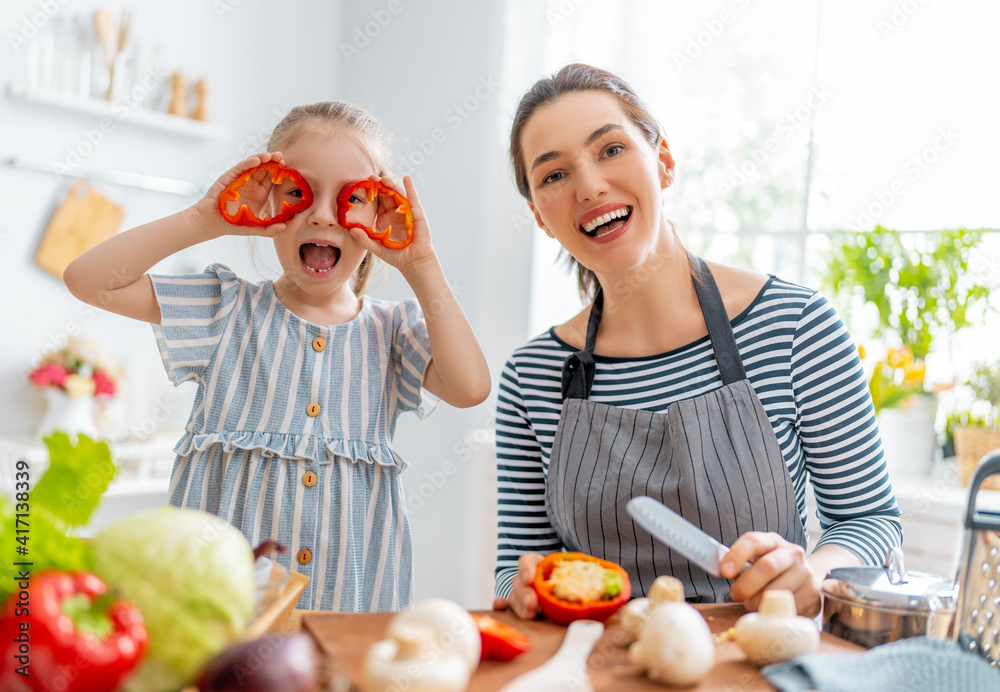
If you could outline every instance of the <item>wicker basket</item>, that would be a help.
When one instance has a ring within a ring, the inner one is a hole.
[[[1000,430],[974,426],[959,425],[954,428],[954,436],[956,453],[961,479],[964,486],[968,484],[980,460],[988,453],[996,449],[1000,449]],[[1000,490],[1000,475],[994,475],[984,480],[981,487],[985,489]]]

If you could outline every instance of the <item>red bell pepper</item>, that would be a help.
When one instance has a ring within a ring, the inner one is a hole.
[[[600,559],[580,552],[559,552],[550,554],[539,564],[532,586],[538,596],[539,608],[550,620],[562,624],[568,624],[574,621],[584,619],[603,621],[608,618],[631,598],[631,586],[627,572],[618,564]],[[604,568],[607,591],[603,597],[598,599],[574,601],[561,598],[555,594],[555,583],[551,578],[556,566],[573,561],[595,563]]]
[[[385,247],[391,249],[402,249],[409,245],[413,238],[414,230],[414,219],[411,206],[405,196],[379,181],[367,180],[362,180],[346,184],[341,190],[337,197],[338,221],[343,228],[359,228],[364,230],[372,239],[380,242]],[[406,238],[401,241],[395,241],[390,238],[392,227],[388,226],[382,231],[378,231],[361,223],[348,221],[347,214],[354,204],[350,200],[355,192],[361,189],[365,190],[368,201],[373,201],[377,195],[386,195],[397,205],[396,212],[403,215],[406,232]]]
[[[143,657],[147,648],[148,634],[140,611],[126,601],[113,599],[102,580],[88,572],[43,571],[26,577],[21,589],[9,597],[0,616],[0,690],[13,690],[84,692],[112,692]]]
[[[260,165],[244,172],[225,188],[219,195],[219,206],[221,214],[230,224],[244,226],[263,227],[287,221],[295,214],[307,208],[312,204],[314,196],[310,186],[303,176],[295,169],[286,168],[278,163],[272,161]],[[270,176],[271,182],[276,185],[281,183],[286,177],[292,180],[298,187],[302,194],[301,200],[293,204],[283,199],[279,213],[272,217],[259,218],[255,212],[251,210],[247,204],[241,204],[234,215],[228,211],[227,204],[240,198],[240,188],[250,180],[252,176],[260,170],[266,170]]]
[[[530,650],[532,645],[530,639],[520,631],[487,615],[472,614],[481,635],[481,660],[491,659],[502,661],[508,661]]]

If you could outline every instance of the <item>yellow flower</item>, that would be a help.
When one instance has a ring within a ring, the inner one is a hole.
[[[902,347],[897,349],[889,349],[886,359],[887,362],[891,368],[897,368],[904,367],[913,361],[912,353],[908,347]]]
[[[93,379],[76,374],[69,374],[66,378],[64,387],[68,395],[73,397],[92,396],[95,390],[95,384]]]
[[[860,344],[858,346],[858,350],[859,356],[861,360],[864,360],[866,356],[866,352],[864,346]]]

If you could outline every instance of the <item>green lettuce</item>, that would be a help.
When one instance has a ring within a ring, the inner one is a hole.
[[[150,644],[145,660],[126,682],[126,689],[137,692],[174,691],[190,682],[210,659],[229,644],[241,638],[253,618],[256,596],[252,548],[240,532],[224,520],[204,512],[168,506],[136,514],[101,531],[92,541],[94,571],[126,599],[141,609],[150,635]]]

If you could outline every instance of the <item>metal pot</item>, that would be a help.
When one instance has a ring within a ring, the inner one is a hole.
[[[895,548],[887,554],[883,567],[851,567],[831,570],[822,584],[823,602],[823,631],[868,648],[905,638],[925,635],[940,639],[948,638],[955,611],[955,585],[953,581],[933,574],[906,570],[901,549]]]

